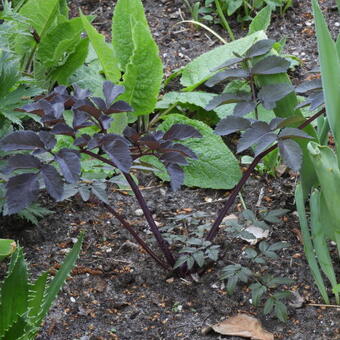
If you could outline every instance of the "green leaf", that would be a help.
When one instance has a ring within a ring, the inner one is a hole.
[[[283,303],[280,301],[276,301],[275,304],[275,308],[274,310],[275,314],[278,318],[280,320],[283,322],[286,322],[288,319],[288,313],[287,308],[284,303]]]
[[[244,38],[239,39],[224,45],[216,48],[202,55],[195,59],[184,67],[182,71],[181,84],[186,87],[187,87],[186,91],[191,91],[211,77],[211,70],[220,66],[222,61],[234,58],[233,51],[239,54],[243,54],[254,42],[258,40],[264,39],[267,37],[263,31],[259,31]]]
[[[9,256],[16,250],[16,244],[14,240],[8,239],[0,239],[0,261]]]
[[[12,255],[8,273],[1,285],[0,298],[0,336],[17,320],[18,316],[26,312],[27,310],[28,285],[27,270],[26,262],[25,262],[22,248],[18,247],[15,253]]]
[[[24,339],[30,340],[31,338],[27,336],[28,334],[28,330],[32,330],[32,326],[24,316],[18,316],[18,317],[13,324],[11,324],[9,328],[4,332],[3,337],[0,338],[3,340],[10,340],[15,339],[17,340]],[[20,337],[25,336],[25,338]]]
[[[125,72],[131,57],[134,53],[135,47],[134,37],[135,33],[133,32],[135,24],[142,24],[148,31],[148,35],[151,35],[149,30],[142,3],[140,0],[120,0],[116,4],[112,20],[112,43],[118,62],[120,69]],[[146,35],[145,39],[149,39]]]
[[[117,60],[115,55],[111,47],[105,42],[105,38],[102,34],[98,33],[94,27],[91,24],[86,16],[80,13],[80,17],[84,28],[93,47],[97,55],[103,69],[106,78],[112,82],[117,82],[120,78],[121,74],[117,64]]]
[[[22,7],[19,12],[20,15],[27,18],[30,24],[34,29],[41,39],[43,38],[50,28],[52,28],[56,21],[58,14],[60,6],[60,0],[28,0]],[[28,35],[18,35],[15,42],[16,46],[17,53],[20,55],[25,55],[36,43],[32,36]],[[19,29],[26,29],[24,24],[19,25]]]
[[[160,130],[167,131],[173,125],[177,123],[187,124],[196,128],[203,136],[201,139],[190,139],[182,143],[195,152],[199,160],[189,160],[189,165],[183,168],[185,173],[184,184],[188,186],[218,189],[229,189],[234,187],[242,176],[236,159],[220,137],[214,134],[212,129],[205,124],[199,121],[190,119],[182,115],[177,114],[167,115],[164,122],[159,127]],[[159,161],[149,156],[142,159],[153,165],[161,171],[154,173],[163,180],[170,180],[166,171]]]
[[[329,304],[329,299],[325,285],[317,262],[314,253],[314,247],[312,241],[311,236],[308,225],[305,208],[304,201],[303,193],[302,188],[300,183],[296,188],[295,195],[296,205],[299,218],[302,235],[305,255],[311,271],[312,275],[319,290],[326,304]]]
[[[59,67],[51,73],[51,78],[56,81],[61,85],[68,85],[72,82],[67,81],[74,73],[79,68],[83,65],[86,59],[88,52],[89,43],[89,39],[86,38],[81,40],[75,48],[75,52],[69,55],[65,63]]]
[[[38,45],[37,53],[36,56],[40,62],[48,68],[56,66],[65,62],[65,55],[74,53],[76,47],[80,41],[81,38],[80,35],[83,29],[82,23],[80,18],[75,18],[63,23],[58,25],[52,29],[43,37]]]
[[[334,136],[338,158],[338,163],[340,158],[340,118],[338,112],[340,105],[340,98],[339,94],[340,90],[340,63],[335,42],[333,40],[322,13],[316,0],[312,0],[312,6],[315,19],[315,26],[317,39],[321,74],[326,110],[326,114],[328,119],[331,130]]]
[[[36,281],[29,287],[28,306],[28,317],[33,318],[34,318],[38,317],[39,313],[40,313],[44,298],[47,282],[48,277],[48,273],[47,271],[43,273],[36,279]]]
[[[48,312],[59,291],[65,282],[66,278],[70,273],[74,266],[75,262],[79,255],[84,236],[83,231],[79,236],[77,241],[70,252],[66,257],[63,263],[57,273],[48,286],[46,290],[46,295],[45,295],[43,303],[41,307],[41,311],[38,318],[36,318],[35,323],[38,326],[41,322]]]
[[[133,42],[134,46],[133,53],[128,64],[126,66],[126,71],[123,77],[123,84],[126,90],[118,99],[123,100],[130,104],[134,110],[133,115],[137,116],[149,114],[154,110],[160,90],[163,73],[163,66],[159,54],[158,48],[151,35],[147,26],[139,22],[134,25],[132,30],[133,34]]]
[[[249,35],[261,30],[266,31],[270,24],[271,20],[271,15],[272,11],[270,6],[267,6],[260,10],[251,22],[249,26],[249,28],[248,35]]]
[[[265,315],[271,313],[272,309],[273,311],[274,306],[274,302],[275,302],[273,298],[269,298],[265,303],[263,312]]]

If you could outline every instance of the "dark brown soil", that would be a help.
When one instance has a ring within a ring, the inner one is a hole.
[[[96,202],[84,203],[77,199],[59,204],[48,203],[55,213],[43,219],[38,227],[12,230],[8,228],[2,229],[4,237],[15,237],[23,244],[33,273],[52,268],[52,273],[72,245],[80,230],[86,230],[86,238],[77,266],[50,312],[38,339],[67,340],[72,339],[168,340],[241,339],[237,337],[220,336],[213,333],[202,335],[200,329],[239,312],[255,315],[262,321],[266,329],[275,334],[275,339],[316,340],[340,339],[340,308],[313,307],[310,303],[322,303],[309,271],[303,252],[303,246],[299,239],[299,226],[294,209],[293,195],[296,177],[287,174],[279,178],[253,176],[242,193],[248,207],[254,209],[263,188],[262,206],[269,208],[287,208],[291,211],[280,225],[272,227],[268,242],[287,241],[291,246],[279,253],[281,257],[257,269],[293,279],[295,283],[288,288],[299,292],[306,302],[299,310],[289,306],[289,320],[285,324],[270,316],[265,316],[249,303],[249,290],[241,285],[232,296],[228,296],[218,280],[218,272],[225,265],[239,261],[246,242],[233,239],[223,230],[216,241],[222,248],[222,256],[216,265],[207,271],[198,281],[177,279],[162,270],[141,249],[115,219]],[[180,16],[189,17],[181,0],[143,0],[152,31],[157,41],[168,74],[197,56],[218,45],[218,41],[202,30],[195,30],[184,24],[175,25],[181,20]],[[221,208],[227,192],[186,188],[176,193],[169,192],[168,185],[160,182],[150,175],[139,179],[146,199],[160,225],[168,223],[168,217],[197,210],[210,214],[212,219]],[[268,35],[278,40],[284,36],[288,37],[286,51],[302,58],[304,63],[294,74],[295,80],[305,77],[310,69],[316,65],[317,49],[312,27],[308,23],[312,21],[310,6],[304,1],[296,1],[293,9],[289,10],[284,18],[275,16]],[[123,191],[112,188],[110,195],[111,202],[154,247],[154,243],[143,218],[135,214],[138,207],[134,198]],[[74,16],[80,6],[85,13],[97,14],[96,24],[98,29],[109,36],[111,16],[115,1],[72,0],[71,5]],[[323,3],[332,26],[336,27],[337,14],[331,8],[331,1]],[[240,24],[233,24],[237,37],[245,34]],[[233,208],[233,213],[240,210],[239,202]],[[226,36],[219,26],[215,28],[222,35]]]

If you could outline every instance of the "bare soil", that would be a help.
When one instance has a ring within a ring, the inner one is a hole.
[[[62,203],[45,202],[55,213],[41,220],[38,227],[27,226],[15,221],[9,226],[0,220],[1,234],[5,237],[15,237],[23,245],[33,274],[49,269],[53,272],[72,245],[80,230],[86,230],[86,237],[81,255],[71,277],[61,292],[37,339],[64,340],[68,339],[173,340],[242,339],[237,337],[227,337],[212,333],[201,335],[201,328],[239,312],[254,315],[260,319],[267,330],[275,333],[275,339],[303,340],[340,339],[340,308],[315,307],[309,304],[323,303],[314,285],[304,256],[294,204],[293,194],[297,177],[287,173],[279,178],[254,175],[243,189],[243,196],[249,209],[255,208],[261,191],[261,206],[268,208],[286,208],[291,210],[280,225],[272,226],[268,242],[287,241],[291,245],[279,253],[281,257],[255,269],[295,280],[289,288],[299,293],[306,301],[301,308],[289,307],[289,320],[285,324],[270,316],[265,316],[249,303],[250,291],[242,284],[231,297],[226,292],[218,279],[218,272],[225,265],[240,261],[241,254],[246,245],[245,241],[232,239],[225,231],[221,231],[216,241],[222,248],[222,255],[216,265],[210,268],[198,281],[178,279],[160,269],[110,214],[97,202],[84,203],[78,198]],[[144,0],[144,4],[151,28],[159,46],[167,74],[201,54],[217,46],[219,42],[203,30],[196,30],[185,24],[178,24],[182,17],[190,18],[181,0]],[[212,220],[229,194],[222,191],[187,188],[175,193],[171,192],[166,183],[161,183],[151,175],[139,177],[142,190],[157,222],[164,226],[169,222],[168,218],[180,213],[189,213],[196,210],[206,212]],[[268,36],[277,39],[287,36],[286,51],[300,57],[304,63],[293,73],[294,81],[302,80],[317,63],[317,50],[313,30],[311,11],[308,1],[295,1],[294,7],[288,11],[285,17],[274,16]],[[146,239],[151,246],[156,246],[142,217],[138,216],[136,200],[124,191],[111,187],[110,198],[112,203]],[[72,15],[76,15],[80,6],[84,12],[97,15],[96,27],[110,37],[110,21],[115,1],[71,0]],[[322,4],[333,28],[337,27],[338,15],[333,9],[331,0]],[[233,21],[233,28],[237,36],[246,35],[243,26]],[[237,201],[231,212],[237,213],[242,208]],[[216,24],[214,29],[224,36],[223,30]]]

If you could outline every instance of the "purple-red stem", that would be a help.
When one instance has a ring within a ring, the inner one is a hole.
[[[229,197],[224,206],[218,214],[213,224],[206,237],[206,240],[211,241],[218,234],[219,227],[223,220],[226,215],[233,204],[238,194],[250,176],[252,172],[260,161],[265,156],[272,151],[277,148],[278,144],[275,144],[268,149],[256,156],[253,161],[243,175],[241,179],[235,187],[231,193]],[[303,129],[313,121],[320,116],[325,113],[325,109],[322,109],[311,117],[298,126],[299,129]]]

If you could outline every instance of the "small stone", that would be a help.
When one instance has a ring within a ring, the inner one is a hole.
[[[340,24],[339,22],[335,22],[334,24],[337,28],[338,26],[339,28]]]
[[[74,297],[71,297],[70,300],[72,303],[75,303],[76,301]]]
[[[141,209],[136,209],[134,213],[135,213],[136,216],[143,216],[143,210]]]

